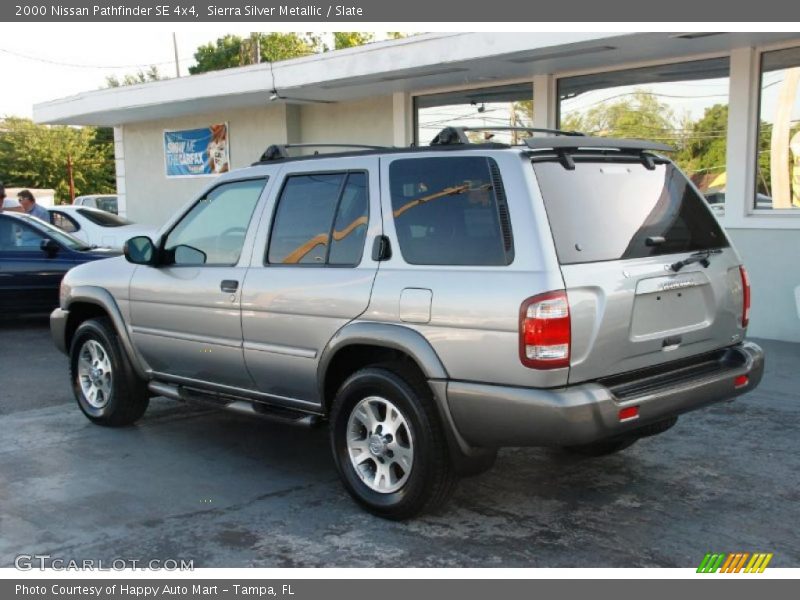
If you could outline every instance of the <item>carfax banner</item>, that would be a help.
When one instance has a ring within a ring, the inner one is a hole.
[[[211,175],[217,175],[230,170],[228,127],[227,123],[212,125],[206,128],[183,130],[169,130],[164,132],[164,145],[166,177],[185,177]]]

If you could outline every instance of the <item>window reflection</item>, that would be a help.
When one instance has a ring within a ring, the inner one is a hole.
[[[791,48],[785,50],[763,53],[760,88],[760,114],[757,159],[757,171],[754,209],[800,209],[800,48]]]
[[[595,74],[561,79],[558,84],[560,128],[576,130],[592,135],[629,138],[638,138],[665,142],[677,150],[671,157],[701,191],[717,214],[723,211],[727,183],[726,160],[729,84],[729,60],[722,58]]]

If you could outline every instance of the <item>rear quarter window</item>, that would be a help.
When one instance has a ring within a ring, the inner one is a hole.
[[[401,159],[393,161],[390,166],[390,184],[393,216],[401,253],[406,263],[422,265],[442,265],[505,266],[513,260],[513,244],[502,182],[496,162],[486,157],[470,156],[466,157],[440,157]]]
[[[676,166],[670,163],[657,162],[652,170],[637,162],[576,162],[574,170],[567,169],[553,160],[532,163],[550,222],[560,264],[570,264],[629,259],[727,247],[728,241],[705,201]]]

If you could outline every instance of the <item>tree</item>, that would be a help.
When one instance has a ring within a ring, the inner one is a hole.
[[[109,130],[86,127],[51,126],[34,124],[30,119],[8,117],[0,123],[0,169],[7,187],[55,188],[57,201],[69,201],[68,157],[72,161],[75,190],[76,194],[99,193],[115,193],[115,178],[113,142],[109,142]]]
[[[229,34],[217,39],[215,43],[209,43],[199,47],[193,55],[197,63],[189,68],[190,75],[256,63],[256,57],[263,61],[277,61],[304,56],[315,53],[323,49],[320,37],[310,33],[303,34],[294,32],[285,33],[271,32],[267,33],[255,33],[244,39],[236,35]],[[253,52],[253,47],[257,43],[259,53]]]
[[[726,155],[728,120],[728,105],[716,104],[705,109],[703,116],[695,122],[685,124],[682,129],[684,134],[682,147],[675,160],[687,173],[720,174],[726,172]]]
[[[146,71],[139,70],[138,72],[131,74],[126,74],[121,81],[116,75],[112,76],[106,77],[106,87],[111,88],[130,85],[134,85],[154,81],[165,79],[159,71],[157,66],[154,65],[149,67]]]
[[[668,104],[660,102],[655,95],[643,90],[635,90],[627,98],[609,102],[603,102],[583,112],[574,111],[565,115],[561,122],[561,128],[567,130],[575,130],[594,135],[629,138],[641,138],[669,142],[675,142],[675,116]]]
[[[334,44],[334,49],[340,49],[354,47],[366,44],[374,41],[374,34],[366,32],[333,32]]]

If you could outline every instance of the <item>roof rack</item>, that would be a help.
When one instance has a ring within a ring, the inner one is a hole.
[[[529,149],[539,152],[545,152],[549,150],[555,152],[564,168],[571,170],[576,169],[572,154],[583,152],[600,151],[604,153],[611,151],[617,154],[635,154],[647,169],[655,169],[654,156],[647,151],[674,152],[675,148],[662,143],[637,139],[610,138],[586,136],[559,138],[530,138],[525,140],[525,144]]]
[[[385,146],[354,144],[341,144],[323,143],[319,144],[313,143],[292,143],[290,144],[275,144],[268,146],[260,158],[258,162],[267,162],[290,158],[288,149],[305,148],[342,148],[352,150],[386,150],[391,148]],[[317,155],[320,153],[316,152],[313,154]]]
[[[529,133],[545,133],[556,136],[565,136],[569,137],[584,136],[582,132],[555,129],[532,127],[508,126],[448,126],[441,130],[433,139],[430,143],[431,146],[438,145],[467,144],[472,143],[465,132],[471,131],[475,132],[482,131],[519,131]]]

